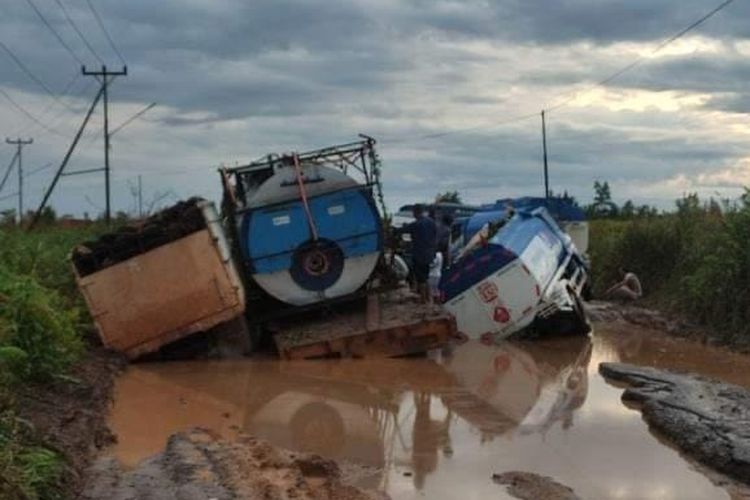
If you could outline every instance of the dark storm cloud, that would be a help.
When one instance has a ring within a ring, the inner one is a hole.
[[[155,100],[160,106],[139,123],[159,127],[116,151],[131,164],[149,164],[155,155],[175,170],[180,163],[202,166],[234,154],[263,154],[268,150],[318,146],[362,132],[381,132],[390,137],[411,136],[465,127],[494,115],[500,119],[538,109],[546,97],[597,81],[631,60],[632,52],[619,58],[615,43],[638,42],[652,46],[714,7],[704,0],[635,0],[501,1],[473,0],[249,0],[102,0],[95,3],[129,64],[129,76],[116,82],[111,92],[116,106],[130,105],[136,109]],[[660,182],[680,174],[694,175],[730,164],[750,154],[736,138],[696,138],[672,112],[601,111],[597,114],[550,119],[551,175],[557,186],[589,193],[593,177]],[[386,181],[389,192],[401,197],[432,195],[433,191],[451,189],[511,195],[539,188],[541,151],[538,120],[531,124],[499,130],[449,135],[436,140],[395,145],[382,141],[384,159],[390,167]],[[748,112],[750,100],[746,86],[750,68],[743,55],[729,49],[717,55],[680,55],[652,60],[610,84],[614,88],[701,92],[711,95],[705,105],[721,111]],[[25,1],[1,0],[0,37],[53,91],[60,92],[80,68],[45,28]],[[704,36],[727,43],[750,35],[750,3],[737,1],[698,30]],[[98,51],[116,69],[117,61],[82,0],[62,0]],[[75,51],[91,67],[99,64],[71,31],[54,0],[32,0]],[[40,96],[45,93],[0,50],[0,85]],[[215,180],[212,175],[182,179],[196,189]],[[42,111],[50,100],[24,101],[35,114]],[[0,133],[13,133],[12,123],[5,123]],[[670,131],[650,136],[643,129]],[[534,60],[519,56],[536,49]],[[84,100],[69,104],[83,110]]]
[[[410,25],[448,35],[500,39],[524,43],[557,45],[583,41],[606,44],[622,41],[647,41],[663,39],[681,29],[709,11],[714,5],[701,0],[688,0],[677,2],[662,0],[594,0],[532,1],[517,0],[503,1],[469,0],[461,2],[455,1],[413,0],[405,3],[403,16]],[[750,37],[750,26],[744,21],[750,14],[750,4],[736,2],[727,9],[733,14],[713,21],[705,29],[706,33],[724,37]]]
[[[132,100],[152,99],[185,111],[211,111],[220,119],[256,115],[320,112],[342,91],[378,92],[406,79],[415,62],[403,57],[403,51],[416,40],[482,39],[497,42],[562,45],[582,41],[606,44],[615,42],[659,40],[707,10],[705,2],[575,0],[563,2],[412,1],[359,3],[341,0],[320,2],[293,0],[230,1],[134,0],[101,2],[100,8],[115,39],[130,61],[132,78],[123,86],[118,98]],[[77,68],[24,2],[7,1],[6,12],[0,22],[4,40],[58,92]],[[516,76],[520,82],[554,85],[572,84],[586,77],[595,78],[608,68],[585,68],[578,71],[541,71]],[[36,0],[44,14],[84,59],[96,62],[72,33],[54,3]],[[107,59],[115,62],[82,1],[67,0],[71,12]],[[725,35],[741,33],[747,23],[736,22],[750,7],[738,1],[727,9],[733,14],[713,20],[706,30],[720,30]],[[439,80],[445,85],[462,83],[466,76],[454,66],[488,62],[481,57],[459,52]],[[36,92],[42,91],[6,59],[0,83]],[[663,67],[664,75],[644,79],[646,85],[668,84],[681,68]],[[729,79],[734,76],[728,68],[714,67]]]

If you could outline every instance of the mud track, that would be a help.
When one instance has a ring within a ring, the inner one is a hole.
[[[230,442],[220,440],[209,431],[197,429],[171,436],[164,452],[143,462],[133,470],[124,471],[112,457],[99,459],[90,472],[86,487],[81,498],[88,500],[106,498],[110,500],[227,500],[231,499],[362,500],[387,499],[383,493],[364,491],[346,483],[340,468],[333,462],[314,455],[288,452],[275,447],[264,441],[249,437]]]
[[[510,471],[498,474],[493,474],[492,480],[498,484],[505,485],[509,494],[522,500],[581,500],[571,488],[561,484],[548,477],[528,472],[518,471]]]
[[[619,363],[603,363],[599,365],[599,372],[607,379],[624,383],[629,386],[623,394],[623,400],[639,405],[645,419],[651,426],[670,440],[682,451],[707,466],[750,485],[750,391],[741,387],[696,376]]]

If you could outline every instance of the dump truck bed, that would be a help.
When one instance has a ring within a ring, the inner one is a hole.
[[[419,353],[444,346],[458,335],[455,320],[439,307],[418,304],[413,298],[402,292],[369,294],[366,304],[359,304],[345,311],[313,320],[291,322],[280,325],[280,332],[274,336],[280,356],[285,359],[308,359],[330,357],[393,357]]]
[[[104,345],[123,353],[131,359],[157,350],[162,346],[194,333],[206,330],[242,315],[245,308],[244,291],[213,205],[208,202],[198,202],[205,220],[205,227],[175,240],[94,272],[83,275],[74,264],[76,279]]]

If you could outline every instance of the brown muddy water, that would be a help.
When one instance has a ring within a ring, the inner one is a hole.
[[[161,451],[169,434],[200,425],[232,439],[239,431],[255,435],[284,448],[317,453],[333,459],[369,466],[372,473],[358,479],[359,486],[383,489],[396,499],[455,499],[509,498],[504,489],[491,481],[492,474],[516,469],[542,474],[573,488],[581,498],[674,499],[738,498],[736,492],[715,485],[700,469],[650,432],[637,411],[624,406],[620,399],[622,390],[607,383],[597,372],[599,362],[615,361],[692,371],[750,387],[750,358],[625,325],[597,325],[591,339],[581,338],[508,343],[494,348],[471,342],[425,358],[378,360],[346,360],[283,362],[272,360],[204,361],[133,365],[118,381],[110,423],[119,440],[112,453],[127,467]]]

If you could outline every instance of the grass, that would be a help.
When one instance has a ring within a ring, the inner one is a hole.
[[[747,285],[750,281],[750,204],[748,199],[739,204],[721,206],[714,202],[702,203],[695,194],[677,201],[677,212],[662,215],[626,220],[592,220],[590,224],[591,236],[590,252],[595,293],[600,294],[618,278],[617,269],[622,266],[635,272],[641,279],[647,304],[684,316],[712,331],[715,337],[725,342],[745,347],[750,344],[750,292]]]
[[[70,251],[75,245],[101,232],[101,228],[69,229],[48,227],[29,233],[12,228],[0,228],[0,498],[16,500],[47,500],[65,498],[61,488],[61,478],[66,472],[65,460],[58,453],[47,448],[38,438],[32,425],[17,416],[16,392],[28,382],[44,382],[63,377],[84,351],[82,333],[88,329],[90,322],[82,305],[67,258]]]

